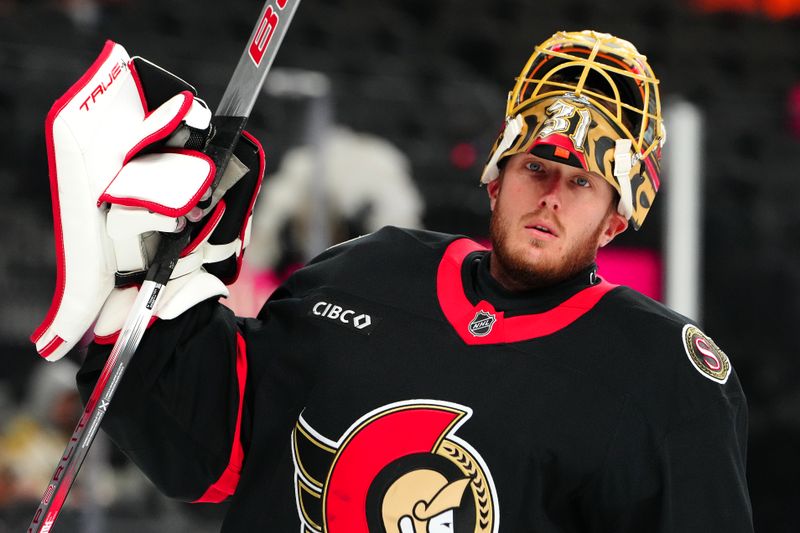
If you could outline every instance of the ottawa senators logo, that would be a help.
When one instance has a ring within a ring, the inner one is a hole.
[[[296,503],[303,533],[497,533],[499,524],[496,491],[490,474],[482,458],[470,445],[455,435],[458,428],[470,418],[472,409],[456,404],[431,400],[414,400],[387,405],[362,416],[335,442],[321,435],[300,416],[292,435]]]

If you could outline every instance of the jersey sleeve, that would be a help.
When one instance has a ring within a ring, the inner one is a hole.
[[[287,435],[302,405],[308,379],[298,350],[288,350],[282,343],[282,323],[290,319],[292,299],[278,295],[270,300],[257,319],[238,319],[229,309],[214,301],[203,302],[175,319],[156,321],[146,333],[119,386],[103,421],[103,428],[111,438],[163,493],[176,499],[198,502],[221,502],[234,493],[247,460],[247,453],[254,431]],[[91,345],[78,377],[78,386],[86,402],[110,352],[110,346]],[[258,405],[260,417],[254,416]]]
[[[715,401],[704,400],[696,405],[694,412],[677,420],[662,428],[631,397],[624,408],[602,470],[585,496],[582,505],[592,525],[591,531],[611,531],[624,532],[647,531],[655,533],[682,531],[724,531],[734,533],[753,533],[752,514],[746,481],[747,403],[734,375]]]
[[[312,384],[317,353],[310,347],[314,340],[303,328],[306,311],[302,299],[319,286],[348,273],[340,259],[372,237],[368,236],[328,249],[294,274],[274,292],[255,319],[241,319],[220,303],[210,300],[199,304],[172,320],[158,320],[146,332],[112,400],[102,426],[112,440],[150,479],[166,495],[180,500],[198,502],[220,502],[233,494],[248,466],[248,450],[256,434],[262,447],[287,441]],[[78,383],[84,402],[88,399],[110,352],[110,347],[92,344],[78,376]],[[250,471],[266,472],[271,469],[269,453],[260,448],[250,459]]]

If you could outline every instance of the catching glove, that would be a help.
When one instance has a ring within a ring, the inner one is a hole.
[[[80,341],[97,320],[97,334],[108,341],[123,323],[130,305],[125,303],[136,293],[135,283],[141,281],[158,245],[159,232],[179,232],[188,221],[197,222],[192,229],[192,242],[183,252],[155,316],[171,318],[205,298],[228,294],[223,282],[234,282],[249,235],[249,220],[263,173],[263,152],[253,138],[243,141],[215,191],[209,191],[216,171],[213,161],[201,152],[212,116],[206,105],[194,96],[193,88],[175,76],[140,58],[131,59],[123,47],[109,41],[96,61],[74,86],[53,105],[45,123],[56,241],[57,277],[56,290],[48,315],[31,337],[41,355],[49,360],[59,359]],[[203,263],[210,263],[208,271],[202,268]]]

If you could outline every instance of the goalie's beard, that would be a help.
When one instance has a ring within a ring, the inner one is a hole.
[[[515,249],[510,237],[515,228],[524,225],[521,221],[512,222],[504,215],[499,196],[495,208],[492,212],[490,222],[490,237],[492,245],[491,261],[496,262],[495,268],[499,269],[504,279],[495,280],[508,290],[515,291],[525,291],[538,289],[554,285],[571,278],[590,266],[596,259],[598,243],[603,232],[603,223],[599,224],[595,231],[580,242],[573,243],[560,257],[555,257],[544,250],[547,244],[536,239],[531,239]],[[532,260],[526,257],[525,251],[528,246],[542,249],[543,253],[541,259]]]

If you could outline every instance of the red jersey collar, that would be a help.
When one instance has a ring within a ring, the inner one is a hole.
[[[604,295],[616,285],[604,281],[581,290],[554,308],[540,313],[505,318],[503,311],[497,311],[490,302],[483,300],[474,305],[469,300],[464,292],[462,276],[462,265],[468,254],[486,249],[470,239],[462,238],[451,243],[446,250],[439,264],[437,275],[437,295],[440,306],[447,320],[465,344],[474,345],[509,343],[529,340],[552,334],[568,326],[594,307]]]

